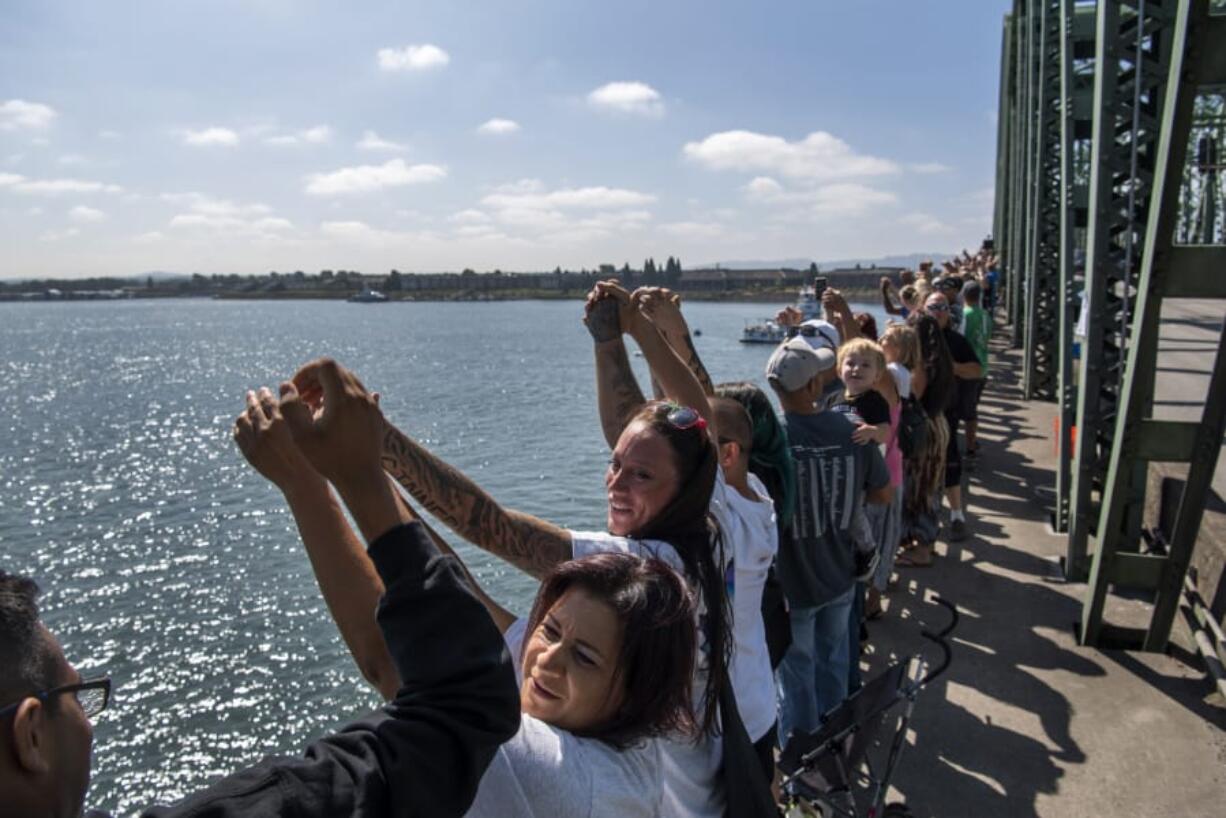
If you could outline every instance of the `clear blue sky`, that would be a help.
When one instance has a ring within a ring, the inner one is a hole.
[[[688,264],[725,259],[872,257],[910,251],[955,250],[976,244],[990,228],[1001,24],[1007,0],[725,3],[664,0],[581,3],[550,0],[349,3],[258,0],[69,2],[5,0],[0,34],[0,277],[132,274],[148,270],[255,273],[276,269],[527,270],[679,256]]]

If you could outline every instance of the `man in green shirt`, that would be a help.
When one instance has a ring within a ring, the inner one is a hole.
[[[966,449],[965,458],[972,463],[978,454],[977,435],[978,418],[977,407],[988,376],[989,365],[988,354],[988,343],[991,333],[991,316],[980,306],[982,289],[978,280],[972,278],[963,288],[962,295],[965,305],[963,309],[963,333],[979,360],[983,373],[982,377],[973,383],[973,388],[968,389],[961,412],[965,421]]]

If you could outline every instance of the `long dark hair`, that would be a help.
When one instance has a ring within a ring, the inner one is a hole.
[[[624,682],[625,694],[621,705],[609,722],[581,732],[622,750],[644,738],[693,731],[695,724],[691,687],[696,646],[695,601],[683,579],[663,561],[619,553],[601,553],[559,564],[544,578],[528,619],[527,632],[530,638],[550,609],[569,590],[579,588],[613,609],[622,628],[621,649],[616,661],[616,674]]]
[[[775,506],[777,518],[782,521],[790,520],[795,506],[797,488],[795,465],[791,455],[787,434],[766,394],[757,386],[748,382],[729,382],[716,385],[716,395],[737,401],[747,410],[752,424],[752,442],[749,459],[749,471],[762,481]]]
[[[682,561],[687,577],[699,590],[706,610],[703,628],[708,671],[699,725],[705,733],[718,733],[718,702],[722,686],[727,684],[732,645],[730,634],[731,615],[721,569],[723,541],[718,525],[708,512],[718,469],[718,451],[702,423],[682,430],[667,419],[676,404],[651,402],[637,413],[630,422],[645,425],[668,442],[673,453],[679,482],[677,493],[659,514],[640,529],[628,533],[634,539],[652,539],[666,542],[673,546]]]
[[[908,322],[915,330],[919,338],[921,353],[921,364],[925,369],[927,384],[920,402],[926,414],[933,418],[944,412],[954,398],[954,380],[952,359],[939,324],[934,318],[921,312],[912,312],[908,317]]]

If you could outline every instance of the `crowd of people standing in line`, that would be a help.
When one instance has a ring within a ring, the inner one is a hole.
[[[949,505],[948,538],[967,536],[961,470],[978,456],[976,408],[986,374],[995,263],[989,252],[951,260],[939,276],[927,265],[881,287],[886,312],[904,319],[878,332],[872,317],[854,314],[837,290],[822,296],[827,318],[803,321],[790,309],[778,316],[791,336],[771,354],[764,373],[783,413],[750,381],[713,382],[695,348],[676,295],[659,287],[627,291],[614,282],[599,283],[586,300],[584,321],[592,338],[601,429],[610,447],[605,531],[576,531],[503,506],[469,478],[390,422],[357,376],[330,359],[311,362],[278,388],[250,391],[232,432],[246,460],[285,495],[328,609],[364,677],[388,701],[377,713],[309,746],[303,758],[266,760],[154,815],[760,816],[776,814],[775,757],[791,734],[816,730],[823,715],[858,688],[863,622],[881,615],[895,566],[931,565],[942,496]],[[22,815],[78,815],[88,782],[92,716],[108,704],[109,679],[81,679],[39,619],[32,580],[0,571],[0,799]],[[518,618],[485,593],[414,503],[469,541],[541,581],[529,615]],[[625,337],[634,340],[650,368],[653,399],[647,399],[630,366]],[[966,420],[965,456],[956,437]]]

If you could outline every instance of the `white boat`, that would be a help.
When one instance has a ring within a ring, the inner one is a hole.
[[[821,302],[816,293],[816,289],[810,285],[806,285],[801,287],[796,307],[802,314],[802,320],[809,320],[823,317],[823,310]]]
[[[772,320],[767,319],[760,321],[746,323],[740,341],[744,343],[777,344],[787,339],[786,330]],[[813,285],[802,285],[795,306],[802,314],[802,322],[823,317],[823,308]]]
[[[384,294],[373,289],[366,289],[349,297],[347,300],[353,303],[382,303],[388,301],[388,297]]]
[[[746,322],[740,341],[744,343],[768,344],[777,345],[787,338],[786,330],[774,321],[767,319],[755,322]]]

